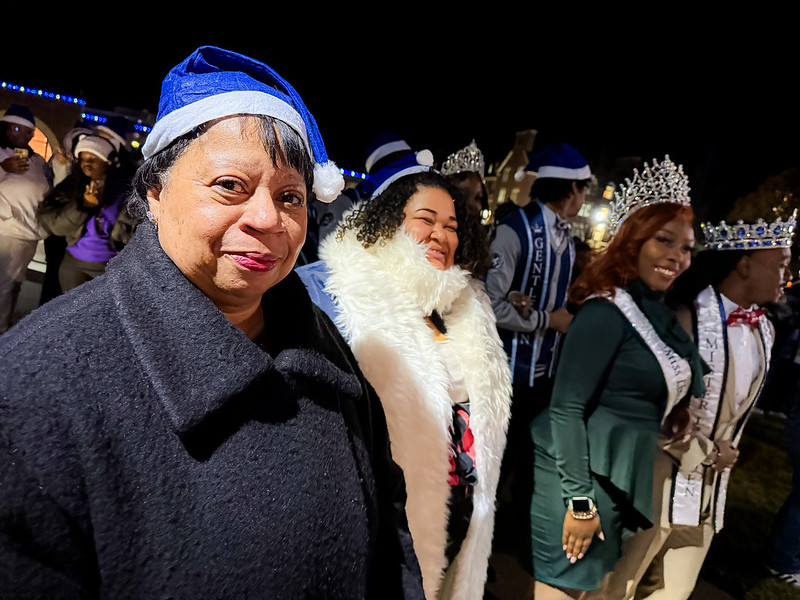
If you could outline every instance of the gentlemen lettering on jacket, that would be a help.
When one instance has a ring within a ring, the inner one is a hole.
[[[531,284],[531,289],[536,288],[540,285],[540,282],[543,275],[544,257],[544,237],[537,237],[533,239],[534,253],[534,257],[533,268],[531,274],[532,281]],[[530,343],[527,339],[525,343]]]
[[[544,212],[553,212],[537,200],[511,213],[502,221],[502,225],[511,229],[519,243],[519,254],[514,256],[514,265],[505,264],[504,269],[514,268],[510,285],[496,292],[504,298],[510,290],[520,291],[530,296],[536,317],[534,323],[507,328],[498,321],[498,329],[513,372],[513,380],[518,383],[524,382],[532,388],[534,379],[552,371],[559,334],[556,330],[547,327],[547,312],[563,307],[566,303],[567,292],[574,262],[574,245],[571,238],[567,239],[566,247],[557,252],[551,242],[551,234]],[[507,262],[499,258],[494,265],[501,265]]]

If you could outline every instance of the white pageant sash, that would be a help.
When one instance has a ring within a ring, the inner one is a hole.
[[[768,367],[771,357],[771,350],[774,342],[773,329],[769,326],[767,316],[760,316],[759,330],[760,336],[756,336],[762,342],[762,353],[763,361],[759,377],[758,384],[751,389],[750,406],[746,413],[739,421],[734,432],[732,442],[734,446],[738,447],[746,423],[752,413],[752,409],[761,393],[765,382]],[[721,530],[724,523],[724,513],[727,491],[727,485],[730,477],[731,469],[727,468],[719,476],[715,492],[715,532]]]
[[[715,290],[709,286],[698,295],[695,301],[695,309],[697,317],[696,332],[696,341],[700,355],[710,367],[710,371],[704,378],[707,393],[701,398],[692,398],[690,404],[694,427],[706,437],[712,440],[719,416],[721,401],[724,396],[728,361],[727,329],[721,300]],[[702,507],[705,468],[700,464],[693,472],[685,472],[676,469],[673,478],[673,488],[670,520],[673,524],[699,526]]]
[[[696,429],[708,439],[713,440],[717,434],[716,430],[726,395],[726,388],[730,355],[727,333],[727,318],[721,297],[710,285],[698,295],[694,303],[697,317],[696,332],[696,341],[700,355],[710,367],[710,372],[705,377],[706,393],[702,398],[691,398],[691,410]],[[713,467],[701,464],[692,472],[684,472],[676,469],[673,478],[673,488],[670,521],[674,524],[699,526],[703,505],[704,482],[706,470]],[[762,316],[759,328],[763,360],[759,383],[753,386],[749,400],[750,407],[744,417],[740,419],[732,441],[734,445],[738,444],[746,421],[763,386],[772,342],[772,332],[766,321],[766,317]],[[719,533],[724,523],[724,511],[730,468],[716,476],[712,491],[713,522],[715,531]]]
[[[613,301],[632,325],[654,355],[662,369],[668,392],[667,402],[662,418],[662,422],[678,402],[685,396],[689,389],[691,381],[691,369],[689,363],[681,357],[659,337],[649,321],[636,304],[628,292],[616,287]]]

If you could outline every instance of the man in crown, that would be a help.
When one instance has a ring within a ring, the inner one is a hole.
[[[683,600],[690,597],[713,537],[722,528],[728,478],[739,454],[738,446],[746,422],[760,395],[769,366],[774,330],[762,307],[780,299],[783,292],[796,220],[794,214],[786,221],[727,224],[702,224],[707,248],[696,256],[691,267],[677,282],[670,299],[683,326],[694,338],[701,355],[712,370],[705,377],[706,391],[703,397],[689,399],[690,433],[678,443],[664,443],[656,461],[654,499],[655,526],[634,535],[609,581],[605,597]]]
[[[531,190],[531,202],[509,214],[499,224],[491,246],[492,266],[486,277],[486,289],[497,319],[497,326],[512,368],[513,397],[506,452],[504,456],[501,482],[512,474],[512,497],[522,519],[529,519],[533,450],[530,435],[530,422],[549,402],[555,355],[559,336],[566,332],[572,317],[565,307],[575,254],[567,220],[576,216],[584,202],[592,174],[587,160],[568,144],[554,144],[533,155],[525,170],[536,172],[537,177]],[[529,569],[528,531],[520,526],[524,539],[520,560]]]

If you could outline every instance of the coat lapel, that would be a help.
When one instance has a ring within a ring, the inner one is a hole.
[[[153,227],[145,223],[139,226],[131,242],[109,266],[108,274],[117,309],[127,337],[134,348],[141,370],[152,383],[175,432],[185,435],[256,380],[276,372],[303,376],[345,390],[348,395],[358,395],[361,390],[357,377],[336,365],[329,359],[337,353],[327,338],[319,333],[319,314],[314,311],[303,286],[293,273],[264,296],[265,315],[278,314],[282,317],[274,328],[283,346],[275,361],[233,325],[205,294],[192,284],[162,250]],[[277,313],[269,313],[275,310],[275,304],[283,309]]]

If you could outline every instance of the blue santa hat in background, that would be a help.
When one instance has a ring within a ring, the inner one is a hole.
[[[579,180],[591,179],[592,175],[588,162],[576,149],[564,143],[550,145],[532,156],[525,170],[535,172],[538,179],[552,178],[556,179]]]
[[[432,153],[428,150],[424,150],[417,152],[413,152],[394,162],[371,175],[360,187],[364,195],[371,199],[383,192],[391,183],[403,176],[431,170],[434,161]]]
[[[171,69],[163,82],[157,120],[142,149],[144,158],[150,158],[167,147],[171,142],[200,125],[214,119],[240,114],[267,115],[285,122],[300,135],[315,166],[314,173],[314,192],[320,201],[332,202],[344,188],[344,179],[336,165],[328,159],[320,132],[314,119],[292,86],[267,65],[243,55],[212,46],[203,46],[196,50],[180,64]]]
[[[375,141],[366,148],[366,155],[365,166],[368,174],[372,173],[372,168],[384,159],[393,154],[398,154],[398,159],[405,155],[411,154],[412,150],[408,143],[390,129],[382,133]]]
[[[34,116],[31,110],[25,106],[17,104],[12,104],[6,111],[0,120],[7,122],[25,126],[34,129],[36,128]]]

